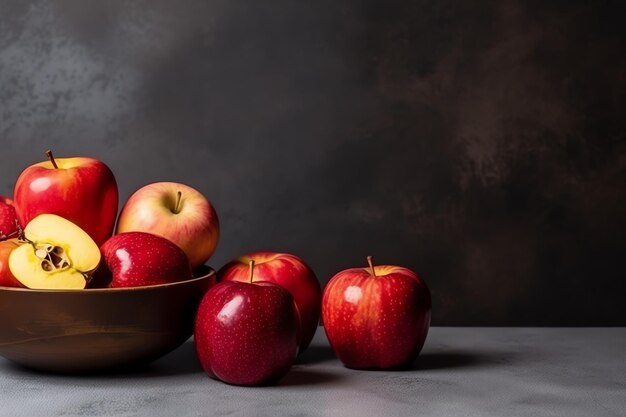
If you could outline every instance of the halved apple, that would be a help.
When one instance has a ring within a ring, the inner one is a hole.
[[[24,238],[27,243],[13,250],[9,258],[9,267],[14,276],[25,286],[32,289],[84,289],[92,272],[98,267],[101,256],[99,248],[90,236],[78,226],[65,218],[52,214],[41,214],[29,222],[24,229]]]

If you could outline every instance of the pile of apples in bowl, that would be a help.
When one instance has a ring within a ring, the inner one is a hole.
[[[210,201],[198,191],[184,184],[165,182],[149,184],[135,192],[127,201],[118,215],[118,191],[116,179],[109,167],[101,161],[88,157],[55,158],[48,150],[48,160],[28,167],[17,178],[13,198],[0,197],[0,340],[0,355],[21,365],[40,370],[58,372],[87,372],[118,368],[150,362],[176,348],[192,335],[197,305],[206,291],[215,281],[215,271],[204,264],[215,250],[219,237],[218,217]]]
[[[395,369],[412,364],[422,348],[430,326],[431,302],[429,289],[417,274],[406,268],[390,265],[376,265],[368,258],[368,266],[346,269],[331,277],[323,292],[314,271],[297,255],[278,252],[254,252],[238,257],[216,271],[206,265],[219,240],[219,220],[211,203],[200,192],[182,183],[160,182],[146,185],[131,195],[118,214],[118,187],[112,172],[103,162],[90,158],[54,158],[48,150],[48,160],[26,168],[17,178],[13,198],[0,199],[0,355],[21,365],[40,370],[66,373],[121,369],[148,363],[175,349],[193,334],[198,361],[209,377],[234,385],[264,385],[280,380],[310,344],[321,319],[332,350],[345,366],[356,369]]]

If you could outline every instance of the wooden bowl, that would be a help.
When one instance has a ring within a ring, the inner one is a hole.
[[[192,335],[196,310],[200,300],[209,287],[215,283],[215,271],[207,267],[206,274],[190,280],[175,283],[141,287],[113,289],[109,288],[77,290],[40,290],[0,287],[0,355],[20,365],[42,371],[60,373],[86,373],[104,371],[122,371],[128,368],[148,363],[170,352],[187,340]]]

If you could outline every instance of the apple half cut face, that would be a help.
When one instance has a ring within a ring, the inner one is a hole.
[[[9,267],[14,276],[27,288],[36,289],[84,289],[91,274],[99,265],[101,256],[99,248],[90,236],[78,226],[63,217],[51,214],[41,214],[30,221],[24,229],[24,239],[27,243],[13,250],[9,258]]]

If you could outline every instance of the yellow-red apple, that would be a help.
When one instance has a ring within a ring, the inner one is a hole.
[[[23,227],[37,216],[44,213],[55,214],[69,220],[85,231],[99,245],[111,236],[117,215],[118,203],[118,190],[116,181],[112,172],[107,165],[96,159],[85,157],[56,158],[48,151],[49,160],[32,165],[25,169],[18,178],[14,190],[14,203],[19,221]]]
[[[175,243],[187,254],[193,270],[205,263],[213,253],[217,245],[219,237],[219,222],[217,214],[209,200],[197,190],[184,184],[173,182],[159,182],[144,186],[131,195],[120,212],[116,232],[121,233],[135,231],[150,233],[161,236]]]
[[[15,287],[22,287],[21,283],[17,280],[11,272],[9,266],[9,257],[12,251],[18,247],[22,244],[17,238],[9,239],[8,240],[0,241],[0,286]]]
[[[292,254],[268,252],[256,252],[239,257],[223,266],[218,272],[218,281],[246,281],[250,260],[255,262],[254,282],[270,282],[280,285],[290,293],[294,299],[299,314],[301,331],[299,343],[301,353],[307,348],[314,335],[319,323],[321,298],[321,287],[312,269],[300,258]]]

